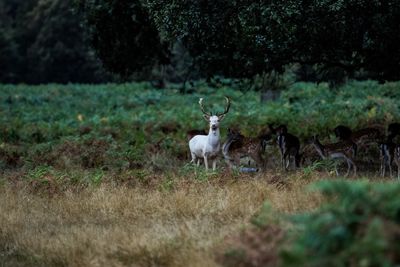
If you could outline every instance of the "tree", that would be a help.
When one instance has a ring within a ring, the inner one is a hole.
[[[346,71],[348,75],[355,76],[361,69],[365,74],[364,78],[373,78],[381,80],[394,80],[400,78],[400,74],[397,70],[400,66],[400,48],[398,44],[400,40],[400,2],[392,0],[387,1],[379,0],[373,0],[359,1],[355,0],[343,1],[290,0],[276,3],[269,7],[271,16],[266,25],[271,25],[269,36],[272,44],[278,45],[277,41],[281,42],[283,46],[288,48],[283,51],[289,56],[290,62],[294,62],[312,65],[317,64],[324,69],[330,69],[334,68]]]
[[[146,5],[150,10],[152,16],[164,38],[171,41],[178,39],[186,47],[193,59],[193,63],[199,69],[203,76],[209,77],[215,75],[223,75],[229,77],[245,78],[252,77],[256,74],[272,68],[265,60],[264,53],[265,47],[260,42],[254,41],[253,36],[249,34],[242,16],[245,5],[239,1],[220,0],[214,1],[199,0],[183,1],[177,2],[149,0]]]
[[[62,83],[73,82],[104,82],[112,78],[106,73],[90,47],[80,24],[80,17],[71,10],[72,0],[5,0],[0,2],[0,14],[1,18],[0,25],[0,81],[12,83],[22,82],[35,84],[39,83],[56,82]]]
[[[0,2],[0,18],[1,16],[0,25],[0,81],[8,83],[12,83],[18,81],[18,77],[21,73],[21,63],[22,59],[19,53],[19,46],[15,38],[16,32],[13,26],[14,22],[18,16],[19,12],[18,13],[19,8],[24,9],[31,4],[31,1],[27,1],[22,4],[22,2],[5,0],[5,1]]]
[[[72,82],[103,82],[111,77],[105,73],[90,47],[87,38],[82,30],[79,17],[75,14],[71,8],[72,0],[42,0],[25,17],[26,29],[23,36],[24,40],[31,40],[26,48],[26,57],[29,68],[26,79],[34,83],[47,82],[59,82],[63,83]]]
[[[152,15],[158,26],[167,38],[177,38],[181,39],[203,72],[208,75],[219,74],[237,77],[246,77],[274,70],[280,73],[286,64],[297,63],[305,65],[316,65],[321,69],[333,69],[346,71],[347,75],[353,76],[362,71],[365,78],[375,78],[381,80],[394,80],[400,78],[399,66],[400,62],[400,2],[393,0],[374,0],[358,1],[320,0],[253,1],[241,0],[231,1],[219,0],[215,1],[199,0],[172,2],[165,0],[147,0]]]
[[[84,15],[86,24],[88,28],[91,42],[99,57],[107,69],[114,73],[120,74],[124,79],[137,72],[148,72],[157,64],[167,64],[169,59],[169,50],[168,43],[162,42],[159,36],[159,32],[140,1],[116,0],[99,0],[89,1],[79,0],[78,3],[79,8]]]

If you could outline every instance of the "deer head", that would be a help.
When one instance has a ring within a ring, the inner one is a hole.
[[[283,124],[279,125],[278,127],[274,128],[273,124],[268,124],[269,129],[272,134],[278,134],[276,135],[285,134],[287,133],[287,126]]]
[[[221,122],[226,114],[229,112],[230,106],[230,99],[227,97],[225,97],[227,104],[223,113],[216,113],[216,115],[212,115],[212,113],[210,112],[206,112],[203,105],[203,98],[200,98],[199,103],[201,110],[202,111],[204,115],[203,114],[204,119],[210,123],[210,129],[214,131],[216,131],[219,127],[219,122]]]

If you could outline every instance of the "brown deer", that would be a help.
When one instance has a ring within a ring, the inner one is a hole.
[[[275,128],[269,123],[270,132],[277,134],[277,143],[279,147],[281,156],[281,163],[282,169],[287,170],[290,164],[290,159],[292,156],[295,168],[299,167],[301,159],[300,148],[300,143],[299,138],[289,133],[288,132],[286,125],[281,125]]]
[[[227,141],[223,144],[222,151],[226,162],[230,168],[237,168],[240,164],[240,159],[247,156],[254,160],[258,167],[262,170],[264,170],[266,165],[262,155],[265,149],[265,143],[269,141],[272,137],[268,134],[262,135],[258,137],[254,138],[245,137],[238,131],[233,130],[228,128],[228,136]]]
[[[216,169],[216,159],[220,151],[220,135],[219,124],[223,119],[225,115],[229,112],[230,106],[230,98],[226,97],[227,104],[224,112],[219,114],[213,115],[210,111],[210,113],[205,111],[202,101],[204,100],[201,97],[199,101],[200,108],[204,115],[204,119],[209,122],[210,129],[209,130],[208,135],[197,135],[190,139],[189,144],[192,160],[191,162],[194,163],[200,164],[200,158],[203,158],[206,170],[208,170],[208,159],[212,160],[213,171]]]
[[[351,138],[356,144],[360,145],[370,143],[374,143],[380,140],[382,140],[383,136],[382,130],[381,130],[377,128],[363,128],[352,133]]]
[[[382,129],[372,127],[360,129],[356,131],[352,131],[348,126],[338,125],[334,130],[335,135],[339,138],[340,141],[348,141],[353,143],[354,157],[356,157],[358,150],[359,146],[364,146],[373,143],[378,142],[383,139]]]
[[[317,135],[312,138],[312,144],[322,159],[326,159],[328,158],[335,159],[339,159],[341,158],[345,160],[348,166],[347,172],[345,176],[349,176],[351,165],[354,171],[354,175],[356,175],[357,169],[353,159],[355,153],[354,150],[354,143],[348,140],[330,144],[322,145],[319,140]],[[336,164],[335,166],[335,170],[337,177],[339,174]]]
[[[340,139],[339,140],[343,141],[348,140],[350,139],[353,132],[352,131],[349,127],[342,125],[338,125],[340,126],[335,127],[334,132],[336,137]]]
[[[347,126],[339,125],[334,130],[335,135],[342,141],[345,141],[350,139],[356,143],[375,142],[381,138],[382,138],[382,130],[379,129],[374,127],[365,128],[354,131],[353,131],[348,127]]]

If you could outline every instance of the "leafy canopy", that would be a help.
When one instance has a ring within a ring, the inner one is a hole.
[[[122,0],[118,1],[106,0],[82,1],[94,46],[106,66],[113,71],[126,75],[150,66],[168,63],[169,50],[175,42],[181,42],[193,59],[193,63],[203,76],[222,75],[230,77],[246,78],[273,70],[282,73],[286,65],[296,63],[307,65],[316,65],[322,69],[333,69],[346,71],[346,75],[383,80],[395,80],[400,78],[398,70],[400,66],[400,2],[395,0],[368,0],[364,1],[352,0],[347,1],[337,0],[295,0],[277,1],[219,0],[215,1],[199,0],[178,1],[156,0]]]

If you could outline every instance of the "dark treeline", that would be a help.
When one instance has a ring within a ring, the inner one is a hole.
[[[73,9],[73,0],[1,0],[0,5],[0,83],[28,83],[33,84],[53,82],[63,83],[72,82],[85,82],[96,83],[110,80],[111,76],[105,72],[100,61],[96,57],[94,52],[90,47],[86,34],[81,25],[82,20]]]
[[[209,80],[216,76],[254,81],[267,78],[266,85],[271,86],[279,80],[278,76],[289,68],[294,71],[298,80],[344,82],[347,78],[358,79],[375,79],[381,82],[400,79],[400,2],[395,0],[337,1],[298,0],[276,1],[219,0],[215,1],[199,0],[175,1],[159,0],[4,0],[0,2],[0,82],[16,83],[75,82],[100,82],[122,80],[158,80],[161,87],[164,80],[183,83],[191,79],[205,78]]]

